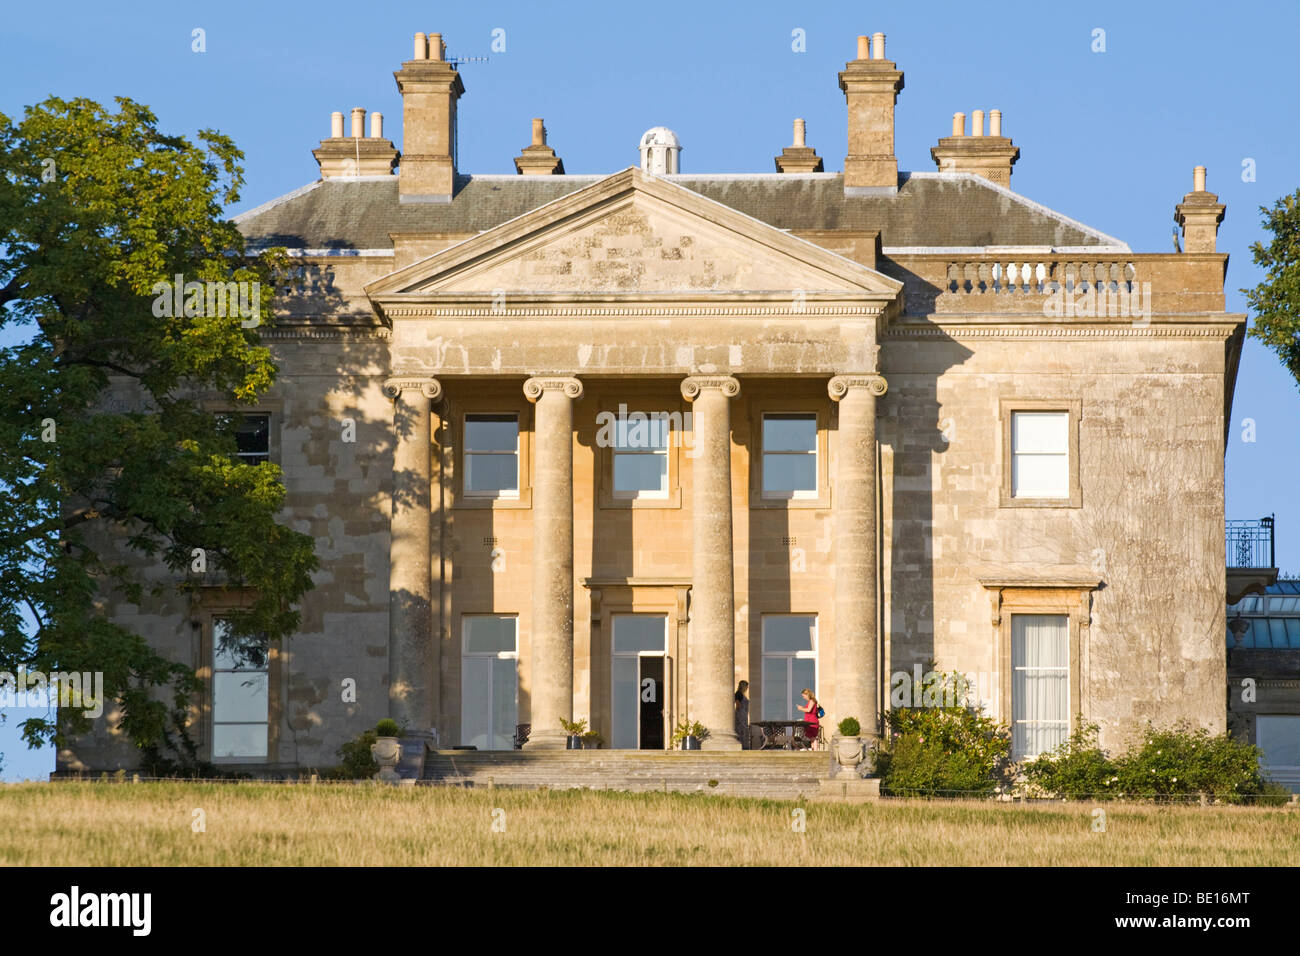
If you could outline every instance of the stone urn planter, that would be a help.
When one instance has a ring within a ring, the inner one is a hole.
[[[835,740],[835,756],[840,768],[837,776],[843,778],[857,778],[858,774],[857,768],[863,757],[863,743],[859,735],[861,729],[857,718],[847,717],[840,721],[838,728],[838,735]]]
[[[400,741],[398,737],[379,736],[371,747],[371,754],[380,768],[375,777],[378,781],[386,783],[399,783],[400,778],[395,769],[399,761],[401,753]]]

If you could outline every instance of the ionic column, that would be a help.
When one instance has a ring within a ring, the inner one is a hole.
[[[738,750],[742,747],[734,732],[735,635],[734,630],[734,562],[732,533],[730,399],[739,394],[739,382],[730,376],[691,376],[681,383],[682,396],[692,402],[693,464],[693,575],[689,611],[690,698],[686,717],[702,722],[710,732],[701,747],[711,750]]]
[[[572,447],[573,435],[573,402],[584,394],[581,382],[573,377],[534,377],[524,383],[524,395],[536,405],[533,448],[534,476],[532,488],[533,560],[531,651],[531,733],[525,749],[564,749],[565,735],[559,719],[572,719],[573,685],[573,614],[574,592]]]
[[[431,403],[442,396],[441,383],[431,378],[399,377],[386,380],[382,391],[394,401],[394,434],[392,511],[390,533],[389,715],[417,736],[429,735],[434,725],[437,703],[439,665],[438,643],[433,632],[431,596],[431,530],[440,498],[432,496],[430,422]]]
[[[837,450],[833,503],[835,570],[834,588],[835,686],[836,699],[831,702],[838,720],[851,715],[859,720],[864,738],[878,735],[878,677],[876,493],[876,398],[887,391],[886,379],[876,374],[834,376],[828,384],[829,396],[839,403]]]

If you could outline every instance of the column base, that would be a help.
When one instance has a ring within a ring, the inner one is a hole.
[[[567,734],[561,729],[555,730],[535,730],[531,732],[528,741],[523,745],[522,750],[527,751],[550,750],[567,750]]]
[[[741,743],[734,732],[717,732],[710,730],[709,735],[701,741],[701,751],[739,751],[743,749]]]

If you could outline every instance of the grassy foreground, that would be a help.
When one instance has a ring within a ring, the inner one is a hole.
[[[1300,865],[1300,812],[1283,808],[1105,805],[1105,832],[1094,832],[1093,806],[1085,804],[980,804],[892,800],[872,805],[784,802],[657,793],[635,794],[586,791],[497,791],[344,785],[24,783],[0,787],[0,865],[148,865],[675,865],[1026,865],[1030,866],[1145,865]],[[796,832],[797,809],[804,810],[804,832]]]

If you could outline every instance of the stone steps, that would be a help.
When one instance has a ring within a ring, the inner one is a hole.
[[[642,751],[438,751],[426,755],[424,783],[482,788],[535,789],[591,788],[643,792],[653,791],[692,792],[787,799],[818,792],[819,781],[831,775],[831,757],[827,752],[793,753]]]

